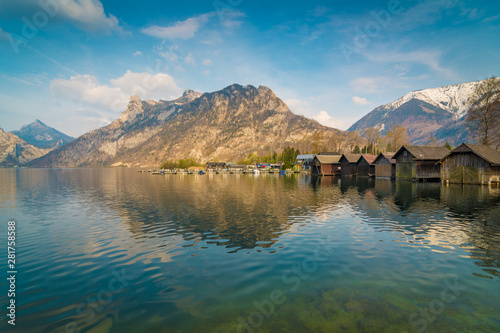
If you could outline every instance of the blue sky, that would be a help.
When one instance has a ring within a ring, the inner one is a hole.
[[[233,83],[268,86],[287,103],[293,112],[313,118],[327,125],[345,129],[374,108],[393,101],[410,91],[478,80],[500,74],[500,2],[446,0],[440,1],[395,0],[385,1],[259,1],[239,0],[193,1],[145,0],[141,1],[71,0],[1,0],[0,5],[0,126],[5,130],[14,130],[37,119],[70,135],[76,136],[108,124],[117,118],[127,105],[130,95],[135,94],[144,99],[174,99],[186,89],[208,92],[219,90]]]

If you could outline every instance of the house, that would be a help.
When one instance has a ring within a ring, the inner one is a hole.
[[[310,162],[313,160],[314,156],[313,154],[304,154],[300,155],[297,155],[296,162],[297,165],[300,165],[300,169],[303,170],[310,170]]]
[[[356,174],[356,163],[361,156],[361,154],[343,154],[340,160],[341,166],[341,175],[344,176],[355,176]]]
[[[378,178],[394,179],[396,174],[396,160],[392,158],[395,153],[380,153],[374,161],[373,163],[375,166],[375,176]]]
[[[375,165],[373,164],[374,160],[378,157],[376,155],[366,154],[362,154],[359,158],[355,165],[356,165],[356,176],[365,177],[374,177],[375,175]]]
[[[206,167],[207,170],[221,170],[227,167],[225,162],[207,162]]]
[[[486,146],[475,145],[463,143],[459,146],[450,152],[438,162],[441,166],[441,181],[452,183],[475,184],[490,184],[494,182],[500,182],[500,153],[494,149]]]
[[[228,167],[229,170],[232,171],[243,171],[247,169],[247,165],[230,164]]]
[[[440,164],[437,163],[450,152],[448,148],[436,146],[424,146],[404,145],[396,152],[392,158],[396,160],[396,180],[415,180],[419,181],[436,180],[440,180]]]
[[[322,155],[318,154],[314,156],[313,160],[309,163],[311,168],[311,174],[313,175],[332,176],[340,174],[340,161],[341,155]]]

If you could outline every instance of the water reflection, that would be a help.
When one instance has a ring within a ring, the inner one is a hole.
[[[52,332],[74,321],[83,331],[128,332],[179,331],[235,331],[238,324],[235,318],[252,313],[254,300],[263,300],[274,288],[283,288],[282,274],[311,256],[316,244],[324,240],[327,233],[333,235],[331,244],[336,250],[314,273],[302,281],[303,292],[292,295],[273,320],[262,325],[262,331],[277,331],[279,327],[323,331],[343,325],[354,330],[376,303],[381,307],[375,317],[378,327],[393,326],[397,315],[397,331],[408,330],[406,320],[413,310],[431,301],[442,287],[433,287],[437,279],[448,278],[451,269],[477,289],[460,299],[474,312],[487,313],[489,299],[477,299],[483,289],[498,290],[500,264],[500,189],[488,187],[413,183],[365,178],[311,177],[304,175],[175,175],[158,176],[119,169],[0,170],[0,214],[3,219],[15,219],[23,224],[23,281],[20,286],[23,303],[19,311],[31,331]],[[122,293],[113,295],[113,302],[90,322],[76,309],[89,297],[95,297],[113,276],[112,271],[124,268],[138,273]],[[451,305],[447,310],[460,319],[465,315]],[[465,328],[458,320],[452,328]],[[318,320],[317,309],[324,312]],[[70,292],[61,298],[61,290]],[[0,303],[4,304],[6,299],[2,294]],[[393,317],[384,316],[389,311]]]

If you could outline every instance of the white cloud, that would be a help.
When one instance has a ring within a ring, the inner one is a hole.
[[[43,11],[49,16],[48,23],[54,22],[60,20],[65,21],[83,30],[91,32],[100,32],[109,33],[113,31],[124,32],[117,18],[111,14],[106,14],[103,5],[100,0],[66,0],[62,1],[58,0],[53,1],[27,0],[21,1],[2,1],[0,4],[0,11],[5,12],[11,12],[15,15],[30,17],[34,12]]]
[[[136,95],[144,99],[172,99],[177,97],[183,92],[177,85],[173,77],[164,73],[160,73],[153,75],[147,72],[141,73],[135,73],[129,70],[122,76],[122,77],[110,80],[113,86],[118,87],[122,91],[129,96]]]
[[[185,57],[185,62],[188,64],[192,65],[196,65],[196,61],[195,61],[193,56],[192,53],[189,53],[188,56]]]
[[[208,22],[210,14],[206,14],[195,17],[189,18],[184,21],[180,21],[176,22],[172,25],[164,27],[155,25],[141,30],[142,33],[152,36],[167,39],[188,39],[193,38],[195,34],[204,24]]]
[[[68,99],[101,108],[110,109],[114,111],[124,110],[127,104],[128,96],[118,88],[104,85],[100,85],[96,77],[88,75],[78,75],[72,76],[69,80],[59,79],[53,80],[50,85],[50,89],[55,98],[62,99]]]
[[[211,71],[209,70],[204,70],[203,73],[205,76],[209,76],[211,73]]]
[[[174,78],[167,74],[161,73],[154,75],[147,73],[134,73],[129,70],[121,77],[110,80],[111,85],[104,85],[100,83],[96,77],[88,75],[76,75],[67,80],[63,79],[56,79],[51,82],[50,89],[53,96],[58,100],[71,100],[75,102],[95,107],[104,111],[123,111],[126,107],[131,95],[137,95],[143,99],[172,99],[180,95],[182,91],[176,84]]]
[[[136,56],[141,56],[142,54],[142,52],[141,51],[137,51],[133,54],[134,58]]]
[[[212,61],[209,59],[204,59],[202,62],[203,65],[206,66],[212,66]]]
[[[343,120],[333,118],[325,111],[320,111],[320,112],[312,117],[312,118],[316,120],[321,124],[331,127],[343,130],[346,130],[349,126],[347,122]]]
[[[363,97],[353,96],[351,99],[351,100],[354,104],[361,105],[369,105],[373,103],[367,100],[367,99]]]
[[[284,101],[292,112],[296,114],[307,115],[309,112],[309,103],[306,101],[301,100],[292,98],[293,99],[288,99],[284,100]]]

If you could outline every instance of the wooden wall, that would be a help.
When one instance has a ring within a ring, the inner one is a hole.
[[[453,183],[476,184],[485,184],[492,180],[491,178],[495,178],[495,168],[491,168],[489,163],[472,152],[465,152],[461,153],[452,154],[443,161],[441,167],[441,180]],[[496,173],[496,177],[498,178],[498,173]]]

